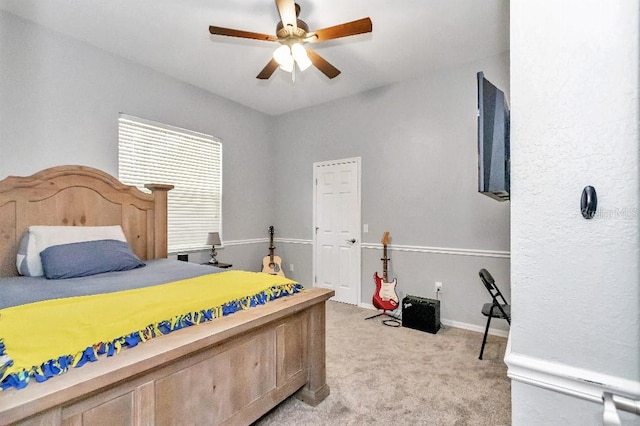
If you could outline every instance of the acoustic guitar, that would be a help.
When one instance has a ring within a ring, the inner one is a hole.
[[[275,275],[285,276],[282,269],[282,262],[280,257],[275,255],[274,254],[275,247],[273,243],[274,227],[270,225],[269,229],[270,239],[269,255],[264,257],[263,260],[262,272],[270,274]]]
[[[383,258],[381,259],[383,262],[383,277],[380,277],[377,272],[374,272],[374,280],[376,285],[376,289],[373,298],[373,304],[377,309],[381,309],[384,311],[389,311],[394,310],[398,307],[399,301],[398,297],[395,291],[397,281],[394,277],[393,281],[389,282],[388,277],[388,263],[389,259],[387,255],[387,246],[389,237],[389,233],[388,231],[384,233],[381,243],[383,244]]]

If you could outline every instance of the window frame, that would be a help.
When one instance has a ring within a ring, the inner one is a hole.
[[[118,123],[118,177],[123,183],[135,186],[145,192],[149,192],[143,185],[151,183],[162,183],[171,184],[176,187],[168,193],[168,250],[170,254],[211,249],[206,244],[208,232],[219,232],[222,240],[222,214],[223,184],[222,177],[223,153],[221,140],[214,136],[138,117],[119,112]],[[203,217],[198,216],[200,209],[193,201],[203,201],[202,206],[208,209]],[[185,170],[197,171],[194,167],[194,158],[203,175],[198,178],[197,173],[185,173]],[[183,152],[185,146],[193,147],[193,154],[187,155]],[[147,154],[137,158],[135,151],[142,149]],[[179,163],[175,163],[177,158],[182,158]],[[209,190],[213,190],[213,194],[208,194]],[[180,234],[182,228],[186,234]],[[175,177],[170,177],[172,171]]]

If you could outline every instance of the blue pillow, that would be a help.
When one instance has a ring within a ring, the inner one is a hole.
[[[58,279],[88,276],[107,272],[131,270],[146,265],[132,251],[126,242],[114,240],[97,240],[57,245],[48,247],[40,253],[44,274],[47,279]]]

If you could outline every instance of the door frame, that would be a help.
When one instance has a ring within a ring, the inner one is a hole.
[[[312,228],[313,237],[312,262],[312,285],[316,287],[317,267],[316,261],[317,247],[317,201],[317,186],[316,182],[318,178],[317,172],[320,167],[336,164],[347,163],[355,163],[357,170],[357,188],[356,192],[357,198],[356,224],[355,237],[357,240],[353,248],[356,252],[357,261],[357,265],[355,277],[356,282],[354,283],[357,287],[357,297],[356,306],[360,306],[362,301],[362,240],[362,218],[361,211],[362,207],[361,203],[362,193],[361,179],[362,171],[362,160],[360,156],[342,159],[318,162],[313,162],[313,179],[312,183],[313,189]]]

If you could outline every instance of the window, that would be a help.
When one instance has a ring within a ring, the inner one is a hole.
[[[205,245],[208,232],[221,232],[222,166],[222,144],[212,136],[146,120],[120,113],[119,120],[119,179],[124,183],[136,186],[142,190],[148,192],[143,185],[149,183],[173,184],[175,188],[169,192],[168,203],[168,252],[211,248]]]

